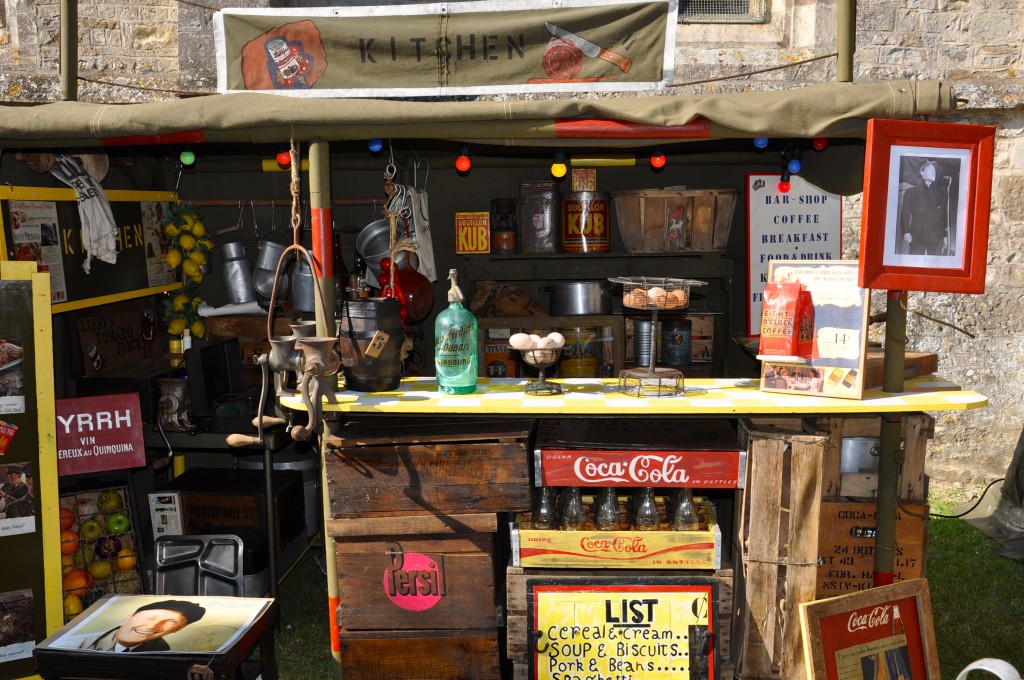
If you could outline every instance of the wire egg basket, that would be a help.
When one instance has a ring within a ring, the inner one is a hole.
[[[636,276],[608,278],[611,282],[623,285],[623,306],[629,308],[650,311],[652,315],[652,328],[657,329],[657,318],[659,311],[680,310],[690,306],[690,288],[707,285],[704,281],[674,278]],[[680,370],[655,367],[657,333],[652,333],[650,340],[649,366],[623,370],[619,375],[618,388],[621,393],[639,397],[653,397],[674,396],[685,392],[684,377]]]

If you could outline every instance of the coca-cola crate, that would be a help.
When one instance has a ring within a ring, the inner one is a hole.
[[[513,565],[522,567],[678,570],[683,569],[717,569],[721,567],[723,552],[722,536],[711,503],[704,497],[693,498],[700,520],[700,529],[693,531],[673,531],[663,496],[656,500],[661,519],[659,530],[635,530],[599,531],[595,529],[592,516],[593,498],[584,497],[588,522],[583,530],[533,529],[529,514],[521,515],[511,527]],[[628,526],[627,498],[620,497],[621,526]]]
[[[534,454],[536,486],[563,487],[567,486],[594,487],[598,486],[736,489],[742,484],[745,453],[740,446],[735,433],[725,419],[689,420],[611,419],[559,419],[540,422]]]
[[[325,457],[330,516],[334,518],[357,517],[384,517],[401,514],[419,514],[493,512],[519,512],[529,508],[528,442],[533,426],[533,420],[483,419],[479,420],[415,418],[381,420],[370,417],[350,419],[327,442],[328,453]]]
[[[823,562],[818,566],[816,596],[820,599],[871,588],[874,584],[874,557],[877,503],[873,502],[843,501],[822,501],[818,550]],[[894,581],[922,578],[925,574],[927,553],[928,505],[903,500],[904,507],[897,510],[895,534]]]

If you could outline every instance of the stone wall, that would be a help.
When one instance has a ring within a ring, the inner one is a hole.
[[[938,351],[943,376],[990,396],[987,409],[940,414],[927,468],[934,486],[962,485],[975,490],[1005,471],[1024,420],[1024,333],[1024,306],[1019,303],[1021,283],[1020,252],[1024,243],[1024,95],[1018,75],[1024,62],[1020,37],[1024,32],[1024,0],[912,0],[895,4],[889,0],[860,0],[857,7],[855,81],[913,78],[947,80],[964,104],[959,113],[943,121],[996,125],[997,137],[986,294],[975,296],[912,293],[909,298],[908,349]],[[241,2],[152,0],[117,2],[82,0],[79,4],[79,99],[128,103],[214,90],[216,73],[212,24],[213,11],[222,6],[251,7],[288,4],[266,0],[245,0]],[[737,91],[789,87],[836,78],[836,2],[803,0],[768,0],[768,23],[755,25],[679,25],[674,93]],[[58,0],[0,0],[0,100],[23,102],[55,101],[60,98]],[[844,201],[844,239],[847,257],[856,258],[860,219],[860,195]],[[928,320],[917,312],[947,322],[962,331]]]

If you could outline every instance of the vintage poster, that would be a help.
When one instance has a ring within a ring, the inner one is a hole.
[[[866,358],[869,308],[869,291],[857,285],[858,261],[838,261],[806,262],[774,261],[769,264],[768,281],[797,281],[810,290],[813,302],[814,324],[811,358],[806,362],[762,361],[761,376],[761,389],[766,391],[799,393],[820,396],[860,399],[863,395]]]
[[[51,201],[11,201],[10,210],[14,260],[33,260],[39,263],[39,270],[49,272],[51,279],[51,302],[59,303],[68,301],[60,242],[56,204]]]
[[[34,610],[32,589],[20,589],[14,591],[0,592],[0,664],[10,661],[31,658],[35,644],[34,631]]]
[[[45,642],[51,648],[86,650],[97,653],[134,651],[157,652],[222,652],[230,647],[271,603],[272,599],[252,598],[156,595],[112,595],[103,598]]]
[[[0,414],[25,413],[25,350],[24,341],[21,336],[9,336],[0,339]],[[0,328],[0,333],[6,333],[10,331]]]
[[[9,461],[5,460],[0,466],[3,481],[0,485],[0,538],[7,536],[35,532],[36,528],[33,463],[26,461]]]
[[[706,578],[644,578],[642,583],[596,577],[593,585],[578,582],[568,585],[538,578],[527,580],[528,613],[531,629],[539,632],[530,659],[532,679],[543,680],[578,677],[605,678],[630,678],[634,680],[710,680],[718,677],[718,664],[715,652],[717,584]]]
[[[138,392],[56,400],[58,468],[58,476],[98,472],[144,466],[146,462],[140,401]]]
[[[759,336],[763,293],[768,277],[768,266],[772,261],[838,260],[842,257],[841,228],[842,197],[819,189],[794,174],[790,180],[791,187],[788,193],[782,193],[776,188],[779,182],[779,173],[747,174],[747,240],[748,244],[747,287],[748,336]]]
[[[170,247],[170,239],[165,233],[160,224],[164,216],[165,202],[143,201],[139,204],[141,208],[141,223],[146,256],[146,264],[148,284],[151,287],[175,283],[175,271],[166,265],[166,253]]]

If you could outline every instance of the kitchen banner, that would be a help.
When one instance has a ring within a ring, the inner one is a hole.
[[[263,91],[309,97],[384,97],[495,94],[547,91],[617,91],[657,89],[673,72],[677,0],[665,2],[612,3],[589,0],[565,0],[559,3],[524,0],[503,2],[489,1],[473,2],[290,9],[229,9],[214,14],[220,92]]]

